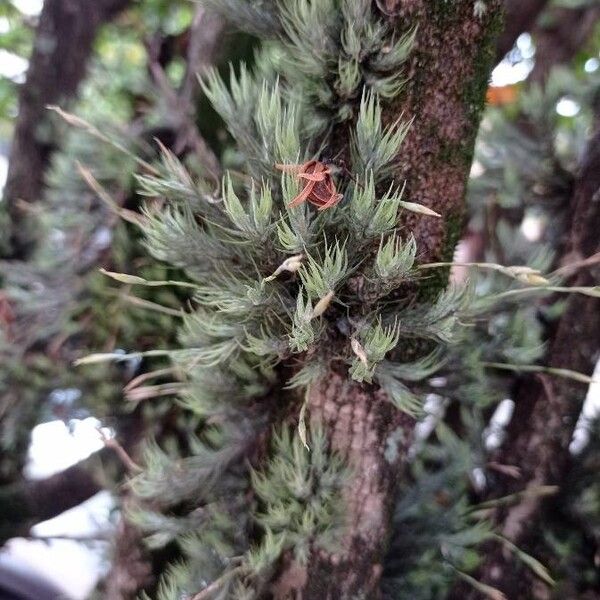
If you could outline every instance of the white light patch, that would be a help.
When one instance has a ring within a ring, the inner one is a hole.
[[[531,242],[535,242],[541,239],[544,229],[544,221],[537,215],[529,214],[524,217],[520,227],[521,232],[526,239]]]
[[[23,83],[28,66],[28,61],[17,55],[0,48],[0,76],[3,76],[17,83]]]
[[[55,473],[59,472],[84,459],[102,448],[104,444],[97,429],[102,425],[97,419],[91,417],[81,420],[74,420],[70,422],[71,430],[61,419],[37,425],[32,431],[28,460],[25,470],[26,477],[35,479],[47,477]],[[102,428],[103,433],[109,437],[114,434],[108,428]]]
[[[489,423],[483,433],[484,445],[488,451],[492,451],[496,449],[501,445],[505,435],[505,430],[512,418],[515,405],[514,401],[510,399],[506,399],[500,402],[491,418]]]
[[[523,33],[517,38],[516,45],[521,54],[524,59],[528,59],[532,58],[535,54],[535,47],[531,35],[528,33]]]
[[[600,359],[596,364],[593,376],[594,383],[590,384],[583,408],[578,420],[569,449],[572,454],[578,454],[586,447],[589,442],[590,436],[590,427],[595,419],[600,418],[600,382]]]
[[[492,72],[491,81],[492,86],[501,87],[515,84],[524,80],[527,78],[533,67],[533,62],[530,60],[521,61],[515,64],[506,59],[503,59]]]
[[[412,444],[408,451],[409,458],[414,458],[425,442],[434,430],[445,414],[446,408],[446,402],[444,398],[437,394],[428,394],[423,407],[424,417],[415,425],[414,432],[414,439]]]
[[[20,566],[27,571],[34,573],[65,591],[57,596],[69,600],[85,600],[91,596],[98,582],[108,571],[109,540],[114,531],[114,524],[110,516],[115,507],[115,502],[109,491],[101,491],[83,503],[47,521],[36,524],[32,529],[32,535],[44,540],[15,538],[10,540],[5,547],[6,552],[0,554],[0,566],[7,561]],[[98,429],[102,424],[97,418],[71,420],[68,425],[59,420],[49,422],[38,425],[32,430],[31,441],[25,475],[32,478],[43,478],[64,470],[103,447],[103,443]],[[80,390],[72,389],[54,390],[53,402],[68,405],[76,400]],[[114,432],[107,428],[102,428],[102,434],[113,437]]]
[[[6,546],[5,557],[38,574],[65,592],[58,597],[68,600],[84,600],[90,597],[100,578],[106,575],[110,566],[107,560],[109,545],[108,538],[113,530],[110,515],[115,506],[114,500],[109,492],[103,490],[78,506],[73,508],[50,520],[35,525],[31,530],[34,537],[48,538],[41,541],[18,538],[11,539]]]
[[[584,69],[587,73],[591,73],[596,71],[600,66],[600,61],[596,58],[591,58],[586,61],[584,65]]]
[[[22,13],[31,16],[37,16],[41,12],[43,4],[43,0],[12,0],[12,4]]]
[[[8,171],[8,160],[6,156],[0,154],[0,192],[2,191],[5,185],[7,177]],[[0,202],[2,202],[2,194],[0,194]]]
[[[483,166],[479,161],[475,159],[472,164],[470,173],[470,177],[473,178],[477,178],[484,174],[485,170]]]
[[[572,117],[576,116],[580,112],[580,108],[579,104],[570,98],[565,97],[558,101],[556,108],[556,112],[560,115],[566,117]]]
[[[481,491],[485,488],[487,482],[484,470],[480,467],[477,467],[471,471],[471,479],[474,486],[476,490]]]

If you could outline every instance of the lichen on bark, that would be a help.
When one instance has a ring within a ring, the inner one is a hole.
[[[419,253],[423,261],[450,261],[462,227],[455,225],[462,222],[466,187],[480,118],[495,52],[495,38],[502,25],[502,13],[499,1],[486,2],[487,9],[482,17],[475,16],[471,1],[451,2],[428,1],[396,2],[396,10],[390,18],[400,23],[411,22],[418,26],[413,57],[409,64],[406,90],[384,113],[390,124],[401,115],[414,121],[402,147],[400,159],[401,166],[396,176],[407,181],[406,195],[413,201],[429,207],[442,215],[441,220],[425,220],[409,213],[404,216],[400,225],[413,232],[419,244]]]

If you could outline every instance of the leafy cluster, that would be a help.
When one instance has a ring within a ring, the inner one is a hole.
[[[436,298],[419,300],[413,291],[429,274],[418,263],[419,246],[410,232],[396,228],[402,210],[414,211],[423,219],[439,218],[434,211],[406,199],[402,183],[391,179],[410,122],[383,123],[381,104],[400,93],[403,82],[402,66],[410,51],[414,30],[395,37],[367,1],[301,0],[208,2],[264,41],[251,66],[232,68],[227,82],[214,70],[203,79],[203,91],[227,127],[236,148],[224,157],[232,167],[218,184],[192,176],[177,157],[163,147],[160,164],[137,179],[143,195],[158,200],[147,204],[140,225],[152,256],[184,271],[194,295],[182,318],[180,349],[169,352],[184,385],[178,401],[186,408],[194,430],[186,453],[149,443],[143,472],[131,484],[141,503],[134,517],[156,546],[178,540],[186,560],[174,566],[162,582],[159,597],[170,600],[213,586],[215,597],[258,598],[267,576],[286,552],[302,563],[312,545],[329,545],[343,527],[338,512],[346,468],[320,432],[312,431],[309,454],[300,435],[283,428],[266,455],[262,440],[271,433],[273,414],[295,414],[302,400],[297,388],[308,388],[334,366],[362,384],[382,387],[396,408],[416,416],[422,412],[424,398],[439,391],[445,403],[460,402],[469,425],[470,448],[483,463],[482,411],[506,394],[506,381],[489,373],[492,363],[517,368],[537,359],[543,349],[532,306],[515,310],[523,293],[548,294],[539,272],[548,268],[550,253],[505,255],[519,263],[529,261],[529,271],[485,262],[476,286],[450,286]],[[458,474],[438,468],[439,487],[425,473],[415,473],[414,496],[407,492],[397,511],[398,538],[386,569],[390,598],[415,597],[429,572],[437,572],[423,597],[434,598],[478,564],[474,548],[492,535],[487,523],[471,520],[466,494],[466,473],[474,466],[465,459]],[[329,210],[317,211],[306,203],[290,207],[305,182],[275,166],[325,159],[322,148],[335,148],[336,135],[342,131],[351,141],[343,166],[328,161],[341,202]],[[447,506],[435,495],[459,479]],[[422,554],[397,546],[408,539],[416,539]],[[395,556],[418,556],[411,564],[398,565]],[[167,283],[133,278],[129,281],[149,285]],[[504,295],[508,274],[514,286]],[[537,274],[537,281],[519,276]]]
[[[441,297],[439,304],[412,304],[403,290],[421,276],[416,269],[417,244],[412,236],[395,228],[402,210],[420,211],[422,218],[438,218],[434,212],[406,200],[402,186],[389,179],[410,124],[401,122],[383,125],[381,102],[397,94],[402,86],[402,64],[408,56],[414,31],[396,38],[368,3],[343,2],[341,12],[336,2],[219,3],[218,10],[240,17],[255,34],[267,23],[269,36],[250,67],[232,68],[227,83],[213,70],[204,80],[204,91],[223,120],[236,144],[238,168],[229,170],[218,188],[189,174],[177,157],[164,148],[158,171],[138,177],[143,195],[167,200],[147,207],[142,225],[148,250],[157,258],[184,270],[193,288],[192,306],[183,316],[179,350],[170,353],[185,378],[181,403],[206,427],[213,422],[245,422],[254,432],[245,434],[252,441],[265,427],[270,405],[262,397],[273,397],[282,386],[307,387],[335,362],[346,366],[355,380],[380,384],[399,409],[418,414],[421,400],[402,382],[426,379],[443,365],[443,347],[452,342],[457,311],[463,308],[464,294]],[[244,484],[253,490],[260,512],[246,515],[259,526],[255,541],[248,537],[242,560],[255,574],[250,586],[258,593],[261,572],[288,549],[301,561],[314,541],[325,544],[337,527],[343,466],[327,452],[328,440],[313,431],[310,455],[298,438],[283,432],[274,444],[267,470],[253,475],[236,460],[247,450],[240,448],[240,437],[224,435],[216,442],[201,435],[189,459],[150,446],[146,471],[133,483],[143,505],[153,498],[170,498],[165,514],[187,526],[192,514],[186,505],[202,511],[220,498],[235,498]],[[296,175],[276,170],[275,164],[294,164],[312,158],[320,159],[319,149],[330,145],[337,126],[350,129],[349,166],[355,177],[330,164],[342,201],[333,209],[318,212],[306,204],[289,207],[302,188]],[[164,581],[162,598],[172,598],[184,578],[192,588],[203,541],[198,538],[188,556],[188,578],[183,566]],[[226,587],[241,579],[227,576],[231,553],[220,557]],[[405,346],[417,347],[419,343],[435,345],[406,359]],[[162,542],[182,531],[171,521]],[[232,507],[219,503],[219,509],[233,518]],[[283,364],[295,366],[284,376]],[[161,540],[159,530],[151,538]]]
[[[279,548],[279,553],[288,548],[292,549],[299,563],[306,563],[309,547],[313,542],[322,547],[331,547],[344,529],[344,504],[339,495],[347,474],[341,457],[328,453],[328,442],[322,431],[314,429],[311,436],[309,453],[298,434],[293,436],[285,428],[280,435],[275,435],[273,457],[264,472],[253,472],[252,485],[261,509],[255,517],[257,522],[266,532],[266,537],[262,544],[249,555],[249,560],[255,570],[260,571],[269,565],[269,556],[273,554],[267,547],[272,544]]]
[[[338,119],[347,119],[353,115],[354,105],[365,87],[371,89],[383,97],[391,98],[397,95],[405,81],[401,67],[408,57],[414,40],[415,30],[406,31],[403,35],[393,36],[390,26],[376,15],[369,0],[345,0],[299,1],[285,0],[281,2],[273,0],[248,2],[207,0],[207,4],[234,22],[240,28],[270,39],[271,43],[265,44],[265,55],[259,62],[261,67],[270,68],[285,78],[291,88],[291,92],[299,94],[307,104],[319,106],[333,112]],[[319,118],[322,126],[327,124]]]
[[[236,446],[235,440],[224,445],[223,434],[212,430],[212,443],[219,444],[220,450],[206,451],[206,441],[195,455],[178,461],[176,471],[157,446],[149,446],[146,457],[147,471],[132,481],[133,490],[140,496],[153,501],[154,511],[139,507],[129,517],[148,535],[147,542],[153,547],[160,547],[177,537],[185,561],[174,565],[167,571],[159,586],[159,597],[173,598],[192,593],[206,587],[214,579],[216,598],[252,599],[264,590],[282,554],[290,550],[300,562],[305,562],[311,547],[332,548],[344,530],[344,506],[340,493],[348,473],[341,458],[329,452],[327,440],[320,429],[313,429],[310,436],[311,452],[307,451],[299,435],[286,428],[273,437],[273,457],[262,470],[251,472],[251,484],[256,496],[248,511],[244,513],[246,482],[238,475],[245,470],[239,466],[239,459],[247,450],[238,437],[238,455],[234,457],[222,448]],[[191,498],[204,505],[184,516],[176,516],[176,507],[185,499]],[[255,543],[248,532],[257,527],[261,534]],[[237,468],[227,469],[234,462],[238,463]],[[243,431],[247,441],[251,432]]]
[[[243,65],[237,74],[232,68],[228,85],[213,71],[205,80],[205,92],[226,123],[242,157],[246,174],[229,171],[216,195],[206,192],[206,184],[192,180],[175,156],[164,149],[160,175],[139,177],[144,195],[168,197],[168,206],[149,211],[143,225],[149,250],[158,258],[184,269],[195,284],[194,310],[185,315],[181,341],[186,350],[178,352],[174,360],[190,368],[192,379],[204,381],[203,368],[241,375],[242,394],[233,392],[231,377],[211,377],[213,385],[195,387],[199,415],[212,400],[218,405],[225,391],[230,398],[248,397],[250,386],[257,396],[273,383],[272,367],[296,354],[318,355],[322,364],[338,359],[350,365],[356,360],[351,344],[381,323],[404,318],[402,294],[395,293],[415,276],[414,266],[417,249],[413,238],[401,236],[395,229],[400,211],[418,209],[403,199],[403,190],[388,179],[409,125],[398,123],[384,127],[379,96],[381,92],[370,75],[362,82],[352,107],[357,119],[352,132],[352,171],[360,174],[357,180],[339,177],[338,184],[345,200],[336,209],[318,213],[303,205],[292,209],[289,205],[300,190],[300,182],[294,175],[276,171],[275,163],[292,164],[309,157],[332,133],[315,127],[319,113],[332,111],[332,104],[307,102],[305,92],[311,81],[325,87],[327,78],[317,76],[330,62],[324,53],[297,47],[305,40],[298,31],[326,32],[320,39],[340,61],[350,48],[359,63],[396,71],[406,57],[409,37],[395,42],[368,6],[358,15],[350,11],[356,3],[345,3],[341,12],[330,2],[250,4],[242,12],[272,10],[280,25],[276,40],[269,42],[257,56],[253,71]],[[451,337],[449,316],[457,306],[444,300],[445,310],[406,307],[407,336],[430,338],[443,326],[447,335],[436,337],[446,343]],[[379,380],[374,366],[398,346],[404,330],[402,326],[390,339],[374,334],[369,336],[366,375],[355,369],[357,380]],[[312,68],[291,67],[298,58],[310,62]],[[349,22],[361,24],[359,38],[348,29]],[[394,383],[394,371],[389,369],[382,381]],[[274,57],[287,61],[280,73]],[[193,410],[195,400],[188,394],[185,404]],[[398,401],[401,407],[412,410],[416,407]],[[262,385],[254,379],[263,372]],[[388,190],[381,194],[379,183]]]

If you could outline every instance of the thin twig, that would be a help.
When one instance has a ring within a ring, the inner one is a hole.
[[[93,125],[84,119],[78,116],[63,110],[59,106],[49,105],[46,108],[55,112],[70,125],[87,131],[90,135],[114,147],[137,162],[141,166],[149,172],[156,176],[161,174],[156,168],[133,153],[119,142],[111,138],[100,131]]]
[[[97,430],[105,446],[115,451],[115,452],[127,470],[133,473],[140,473],[143,469],[138,465],[133,460],[126,451],[116,439],[108,437],[102,429],[98,426]]]
[[[137,387],[125,393],[127,400],[133,402],[139,402],[143,400],[170,395],[176,395],[182,392],[187,386],[181,382],[172,382],[172,383],[153,385],[155,386],[149,386]]]
[[[521,476],[521,470],[518,466],[501,464],[494,461],[490,461],[485,465],[490,469],[491,469],[515,479],[519,479]]]
[[[122,208],[119,204],[115,202],[102,185],[96,179],[88,168],[87,168],[78,161],[76,161],[76,166],[81,176],[90,189],[104,202],[111,211],[122,218],[126,221],[138,226],[142,226],[145,222],[144,217],[138,213]]]
[[[170,367],[144,373],[130,380],[127,384],[123,389],[124,392],[127,392],[134,388],[138,387],[142,383],[150,379],[161,377],[167,375],[175,374],[176,370],[174,367]]]
[[[215,61],[215,55],[219,48],[225,24],[224,19],[215,12],[209,11],[200,4],[197,9],[191,26],[186,63],[186,72],[178,95],[189,103],[193,102],[198,83],[198,76],[207,70]]]
[[[542,498],[554,495],[559,492],[559,487],[552,485],[541,485],[534,487],[530,487],[515,493],[495,499],[482,502],[471,507],[468,512],[475,513],[490,508],[495,508],[514,505],[526,498]]]
[[[219,186],[222,175],[222,172],[218,158],[199,133],[196,125],[192,118],[193,110],[192,104],[179,96],[171,86],[167,76],[162,67],[157,61],[153,60],[150,63],[150,69],[153,77],[161,91],[170,109],[178,131],[178,140],[174,149],[176,154],[180,153],[188,142],[192,146],[201,164]]]
[[[208,599],[212,593],[217,591],[221,586],[238,573],[243,571],[243,566],[239,566],[229,571],[226,571],[223,575],[214,581],[208,586],[188,600],[208,600]]]
[[[554,292],[559,293],[574,293],[594,297],[600,297],[600,286],[574,286],[570,287],[558,286],[537,286],[518,289],[513,289],[488,296],[482,297],[482,300],[492,300],[496,301],[521,295],[527,295],[533,293],[550,293]]]
[[[600,263],[600,252],[599,252],[587,258],[575,261],[560,268],[551,273],[551,276],[562,276],[583,268],[591,266]]]
[[[547,367],[539,365],[520,365],[504,363],[490,362],[482,362],[481,365],[487,368],[491,368],[503,370],[507,370],[517,372],[523,372],[544,373],[568,379],[587,384],[599,383],[591,377],[579,372],[564,368]]]
[[[123,300],[135,306],[176,317],[183,317],[183,311],[168,307],[134,296],[127,294],[122,294]]]

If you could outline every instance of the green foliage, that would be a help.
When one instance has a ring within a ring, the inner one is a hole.
[[[310,298],[305,299],[304,294],[300,293],[297,297],[296,302],[297,302],[290,334],[290,346],[294,352],[303,352],[314,346],[319,337],[320,330],[319,325],[312,322],[314,314],[313,307]]]
[[[290,209],[289,204],[299,191],[299,185],[288,176],[284,175],[281,180],[281,184],[283,200],[286,204],[286,215],[279,221],[277,229],[278,241],[280,246],[284,252],[296,255],[302,253],[305,247],[310,247],[314,239],[316,232],[317,222],[313,218],[306,206],[301,206]]]
[[[415,460],[412,469],[414,479],[402,491],[402,495],[396,506],[394,517],[394,530],[383,577],[383,596],[388,600],[443,600],[451,590],[458,572],[466,572],[474,570],[480,562],[476,546],[491,538],[492,531],[489,524],[472,512],[465,496],[469,486],[468,474],[473,465],[470,446],[456,437],[447,428],[441,427],[437,431],[441,444],[429,446],[424,453]]]
[[[275,434],[273,442],[273,453],[265,469],[261,472],[252,472],[252,484],[259,506],[255,519],[266,534],[261,544],[249,552],[248,559],[252,569],[259,572],[274,563],[285,549],[292,549],[297,560],[301,563],[307,562],[309,550],[312,546],[332,548],[344,529],[344,504],[340,494],[348,475],[347,470],[341,458],[328,452],[328,441],[322,431],[313,428],[309,439],[310,451],[306,447],[298,434],[292,436],[288,429],[283,429],[280,434]]]
[[[307,450],[298,436],[285,429],[274,437],[271,457],[262,471],[252,471],[250,482],[257,498],[248,514],[246,523],[243,511],[245,478],[240,476],[239,455],[226,457],[229,466],[225,466],[217,455],[236,446],[235,438],[224,437],[215,430],[210,432],[210,443],[221,442],[220,450],[212,451],[206,449],[206,443],[201,443],[202,450],[193,457],[175,461],[168,459],[163,451],[152,445],[147,448],[147,463],[153,474],[143,474],[131,482],[137,493],[152,500],[160,499],[163,510],[189,500],[200,506],[186,516],[167,516],[140,506],[132,512],[131,519],[149,535],[148,544],[161,546],[173,539],[178,539],[185,560],[172,566],[164,575],[159,587],[158,599],[171,600],[206,587],[212,581],[217,598],[257,598],[267,577],[285,550],[292,549],[298,560],[305,561],[311,547],[334,548],[345,526],[343,504],[339,495],[348,475],[341,458],[328,452],[328,442],[321,431],[313,429],[310,435],[311,451]],[[250,541],[243,532],[250,523],[259,527],[262,533],[257,544],[250,545]],[[209,477],[204,469],[212,470],[217,461],[221,463]],[[212,480],[209,489],[198,483],[208,480]],[[187,481],[187,487],[182,487],[182,481]],[[166,491],[174,485],[174,491]]]
[[[388,289],[396,285],[410,274],[415,261],[417,247],[414,237],[409,238],[407,242],[403,245],[398,235],[392,235],[386,240],[382,239],[376,258],[375,265],[375,274],[378,280]]]
[[[380,19],[366,0],[341,2],[341,15],[337,0],[283,0],[279,2],[247,2],[239,0],[220,2],[210,0],[206,3],[243,29],[263,37],[274,38],[277,42],[277,54],[273,57],[272,66],[310,106],[315,105],[332,112],[337,119],[344,120],[352,116],[352,104],[362,93],[364,85],[385,98],[392,98],[398,94],[405,82],[401,67],[408,57],[413,44],[416,31],[412,30],[395,38],[390,26]],[[320,127],[326,124],[321,118],[315,117],[318,121]],[[215,105],[219,110],[219,101]]]
[[[349,25],[355,9],[347,2],[341,14],[333,1],[274,3],[220,3],[219,10],[233,14],[253,32],[266,32],[275,39],[256,53],[253,67],[231,68],[228,86],[214,70],[205,75],[202,88],[232,135],[243,172],[229,170],[218,189],[192,173],[165,148],[155,171],[138,176],[141,195],[161,202],[147,202],[141,227],[152,256],[183,269],[196,288],[179,337],[182,348],[171,355],[185,382],[178,401],[202,423],[240,422],[239,428],[200,426],[200,438],[186,458],[153,444],[147,446],[144,471],[131,482],[141,507],[134,517],[156,546],[178,539],[185,559],[165,576],[158,597],[170,599],[214,583],[217,597],[254,597],[285,550],[304,562],[312,546],[331,546],[343,527],[343,503],[338,496],[348,473],[340,458],[328,452],[328,443],[320,429],[311,431],[309,453],[299,437],[284,429],[275,439],[267,466],[249,473],[240,459],[248,451],[242,440],[252,441],[264,425],[262,397],[286,382],[289,388],[306,387],[326,372],[330,361],[347,357],[353,339],[364,343],[367,364],[357,363],[351,368],[356,379],[379,381],[378,370],[401,342],[402,329],[385,321],[404,304],[401,294],[393,295],[412,274],[417,249],[413,237],[402,243],[394,228],[403,203],[402,191],[392,185],[381,195],[377,184],[387,181],[408,127],[399,122],[384,128],[379,96],[390,98],[399,91],[403,79],[399,67],[406,58],[415,32],[396,38],[366,3],[358,21],[364,33],[357,41]],[[275,164],[294,164],[315,156],[331,136],[330,122],[357,116],[353,132],[353,161],[360,164],[361,182],[334,176],[344,199],[335,210],[316,212],[307,205],[289,207],[305,183],[292,174],[277,172]],[[257,504],[240,517],[236,500],[247,486],[252,488]],[[420,399],[410,393],[390,398],[402,409],[416,413]],[[282,382],[279,367],[295,353],[300,361],[294,375]],[[244,528],[240,540],[217,549],[214,540],[230,539],[233,520]],[[407,370],[388,375],[399,390]],[[198,517],[198,509],[224,515],[224,520]],[[357,281],[366,289],[375,286],[375,295],[356,294]],[[378,319],[377,300],[386,296],[386,312]],[[197,537],[181,537],[190,525],[198,531]],[[372,323],[356,331],[353,323]],[[233,553],[244,558],[232,563]]]
[[[209,186],[201,179],[193,180],[189,172],[179,159],[170,151],[161,144],[161,163],[156,167],[157,175],[147,174],[136,174],[136,179],[139,185],[138,190],[138,195],[149,197],[167,197],[173,202],[185,203],[195,208],[198,202],[207,203],[214,202]]]
[[[300,269],[299,273],[302,284],[310,297],[319,299],[324,297],[330,292],[334,292],[339,285],[347,276],[348,271],[347,254],[344,245],[337,242],[334,247],[325,245],[324,256],[322,263],[317,262],[312,256],[308,255],[308,262]]]
[[[155,547],[177,541],[183,557],[165,576],[157,596],[163,600],[190,596],[210,586],[215,598],[259,598],[284,552],[303,564],[314,547],[330,547],[344,527],[341,489],[350,475],[341,457],[330,453],[328,441],[318,428],[312,429],[308,452],[301,435],[282,428],[268,453],[263,442],[272,432],[274,418],[297,413],[302,395],[291,390],[306,388],[345,364],[352,379],[384,389],[391,404],[411,415],[422,416],[424,399],[442,393],[442,402],[460,402],[466,426],[465,440],[457,440],[441,426],[436,431],[439,447],[419,441],[434,458],[414,464],[412,488],[404,489],[396,511],[396,532],[386,566],[385,585],[389,598],[442,598],[458,575],[473,570],[479,562],[475,547],[491,537],[489,525],[473,516],[467,500],[469,472],[483,465],[482,410],[507,394],[507,376],[491,375],[485,365],[508,361],[522,365],[540,357],[543,346],[533,307],[514,308],[519,300],[500,299],[495,293],[506,288],[506,268],[475,277],[477,285],[453,285],[443,290],[419,264],[419,247],[411,232],[397,229],[399,211],[410,210],[423,220],[440,216],[404,197],[401,181],[390,181],[411,123],[399,121],[384,126],[381,103],[396,97],[404,88],[403,64],[411,52],[416,30],[394,32],[369,0],[228,0],[209,4],[252,33],[267,39],[251,64],[231,67],[228,84],[215,69],[204,76],[203,91],[230,132],[236,148],[226,148],[225,161],[230,167],[221,182],[207,180],[163,147],[160,162],[136,177],[146,204],[139,225],[152,256],[184,271],[195,294],[186,306],[177,349],[169,352],[181,381],[177,408],[185,408],[184,447],[147,443],[143,472],[130,482],[140,504],[133,517]],[[349,140],[353,174],[329,164],[341,202],[321,212],[306,203],[292,208],[290,204],[311,180],[279,171],[276,166],[323,159],[324,149],[337,148],[341,128]],[[498,227],[500,245],[535,268],[545,269],[552,255],[551,244],[536,256],[515,242],[515,231]],[[486,175],[495,176],[505,168],[494,154]],[[524,179],[520,176],[506,180],[520,191]],[[543,157],[532,166],[550,171]],[[488,190],[506,189],[493,180]],[[507,285],[523,286],[517,277]]]
[[[364,161],[364,182],[346,186],[347,202],[335,212],[313,214],[305,205],[292,209],[288,205],[301,189],[295,176],[283,174],[277,187],[275,162],[301,160],[301,147],[307,147],[307,130],[300,124],[311,120],[314,110],[295,92],[298,82],[293,61],[285,66],[285,79],[265,79],[266,64],[257,63],[255,76],[243,65],[237,75],[232,68],[229,89],[214,71],[206,78],[205,91],[225,121],[244,156],[251,180],[230,172],[224,179],[222,204],[208,200],[202,184],[194,183],[171,157],[165,156],[162,175],[140,178],[144,194],[166,194],[177,200],[185,197],[188,206],[148,212],[144,227],[152,254],[185,269],[198,282],[197,313],[187,316],[181,341],[187,348],[185,361],[198,367],[235,369],[239,362],[254,364],[264,356],[276,362],[286,358],[290,352],[314,352],[323,336],[335,340],[340,305],[350,308],[350,319],[361,318],[371,310],[351,289],[351,278],[363,277],[377,288],[377,297],[386,296],[399,287],[411,270],[416,251],[414,239],[401,248],[396,236],[381,238],[393,231],[402,202],[402,193],[391,188],[383,196],[377,195],[375,169],[378,180],[387,178],[391,162],[406,133],[406,126],[383,127],[380,104],[374,93],[364,93],[355,135],[357,159]],[[282,52],[294,46],[308,74],[316,76],[331,63],[326,53],[303,48],[309,28],[318,21],[323,44],[341,34],[333,4],[304,2],[282,7]],[[387,29],[378,26],[372,33],[370,57]],[[375,255],[364,251],[372,239],[381,239],[380,251]],[[373,364],[383,359],[375,339],[371,349]],[[347,351],[339,344],[331,346],[330,357]],[[398,344],[399,334],[391,337],[383,354]],[[371,379],[375,364],[365,373],[359,379]],[[264,179],[259,193],[253,178],[257,176]],[[340,52],[339,40],[329,46],[332,52]],[[271,64],[264,53],[256,57]],[[280,251],[295,255],[288,260]]]
[[[273,164],[285,162],[297,162],[301,157],[301,148],[306,148],[308,141],[305,124],[310,115],[308,108],[282,94],[281,85],[274,75],[270,80],[264,78],[264,73],[251,74],[248,68],[242,63],[238,76],[231,67],[229,90],[215,70],[210,71],[205,78],[203,88],[208,98],[227,126],[245,160],[250,175],[256,178],[265,177],[273,177]]]
[[[360,355],[355,358],[350,369],[350,374],[353,379],[360,382],[366,381],[371,382],[375,370],[378,364],[385,358],[386,354],[394,348],[398,343],[400,335],[398,324],[395,323],[387,327],[383,327],[379,319],[375,324],[360,331],[359,335],[360,341],[357,345],[358,338],[353,339],[354,345],[355,353]]]
[[[392,186],[382,198],[377,197],[374,178],[372,171],[367,171],[363,181],[354,185],[347,217],[350,229],[353,235],[366,240],[377,238],[393,229],[397,220],[397,215],[402,197],[402,190],[394,192]]]
[[[356,133],[352,141],[352,162],[354,171],[360,173],[371,170],[375,175],[378,181],[388,178],[395,167],[401,145],[409,130],[410,123],[404,124],[399,120],[391,127],[384,130],[382,120],[382,110],[379,100],[375,94],[369,93],[362,96],[356,128]]]
[[[263,242],[266,237],[271,221],[273,203],[270,189],[264,185],[258,195],[253,185],[251,189],[249,201],[248,214],[244,209],[233,188],[230,176],[227,179],[223,184],[224,193],[223,197],[224,207],[229,218],[239,230],[242,238],[252,243],[259,244]]]
[[[400,410],[414,416],[422,414],[422,398],[410,390],[406,383],[408,381],[419,381],[436,372],[443,362],[434,360],[432,365],[427,364],[431,357],[427,357],[414,363],[393,363],[382,360],[375,370],[375,380],[388,395],[391,402]]]
[[[345,361],[352,379],[382,387],[395,407],[418,416],[434,375],[447,381],[447,395],[478,408],[496,398],[482,362],[497,357],[501,346],[491,341],[491,331],[464,328],[475,316],[470,286],[452,286],[431,300],[416,301],[411,286],[428,285],[417,265],[419,248],[412,234],[396,230],[399,210],[411,210],[425,220],[437,216],[404,198],[399,182],[389,182],[410,124],[383,125],[381,102],[397,94],[402,85],[401,63],[406,60],[415,31],[393,38],[368,3],[343,2],[341,14],[333,1],[276,3],[223,3],[220,8],[255,32],[269,30],[270,41],[256,54],[253,67],[231,68],[228,85],[213,71],[204,78],[204,90],[234,139],[242,171],[230,170],[217,190],[191,174],[171,155],[164,151],[160,173],[139,177],[143,195],[166,198],[166,204],[147,209],[143,226],[149,250],[158,258],[185,269],[196,289],[173,360],[184,371],[186,388],[178,401],[204,423],[244,418],[258,430],[268,406],[262,396],[278,394],[278,388],[306,388],[325,375],[332,361]],[[196,446],[189,457],[175,459],[154,447],[146,459],[147,471],[132,483],[140,498],[160,497],[169,511],[175,506],[204,506],[240,495],[245,486],[252,489],[257,504],[244,512],[244,542],[236,550],[244,559],[231,564],[232,549],[218,553],[221,567],[197,585],[200,590],[212,581],[222,597],[254,597],[285,551],[304,562],[312,545],[325,543],[339,529],[338,492],[346,475],[340,459],[329,456],[323,434],[314,432],[307,453],[300,437],[285,430],[277,437],[267,466],[251,473],[235,467],[244,450],[226,431],[224,443]],[[418,589],[420,572],[443,565],[429,589],[433,594],[476,565],[473,548],[489,534],[488,525],[470,522],[462,483],[448,519],[432,500],[424,503],[416,525],[411,520],[422,498],[398,517],[424,537],[422,559],[396,579],[402,589]],[[359,180],[333,168],[336,188],[344,197],[336,208],[317,212],[306,204],[293,208],[289,205],[307,182],[275,168],[276,163],[293,164],[319,157],[319,148],[327,147],[341,121],[350,128],[352,167]],[[162,595],[193,589],[194,574],[205,568],[187,549],[188,562],[174,569]],[[538,334],[515,320],[506,332],[512,343],[511,358],[531,359]],[[179,524],[154,518],[163,534],[151,539],[180,539],[193,514],[184,509]],[[441,522],[437,537],[426,537],[432,515]],[[212,546],[195,539],[198,556]],[[479,346],[473,350],[473,336],[481,336]],[[226,507],[231,520],[240,516]]]
[[[248,425],[242,421],[228,430],[207,430],[203,432],[204,441],[195,440],[193,444],[195,451],[192,456],[178,459],[170,456],[155,443],[149,442],[146,446],[144,456],[145,469],[143,473],[135,477],[130,484],[136,495],[142,499],[153,500],[156,506],[169,508],[194,498],[196,502],[209,502],[214,500],[217,488],[225,486],[234,486],[233,476],[228,478],[223,474],[243,456],[247,443]]]
[[[399,313],[403,321],[403,330],[406,334],[424,338],[429,338],[438,342],[450,344],[458,340],[463,331],[460,320],[460,315],[466,313],[472,297],[472,290],[467,286],[456,286],[450,285],[447,289],[441,292],[434,303],[409,308]]]

